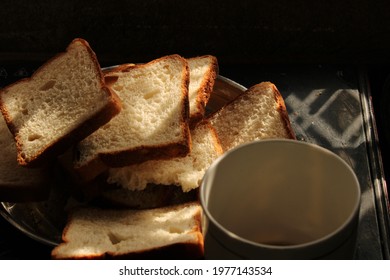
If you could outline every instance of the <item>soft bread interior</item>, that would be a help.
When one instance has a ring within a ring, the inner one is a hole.
[[[189,73],[182,70],[185,66],[179,56],[174,55],[159,59],[141,66],[129,66],[128,70],[109,72],[106,77],[115,77],[115,82],[111,83],[111,87],[121,99],[123,107],[121,112],[108,123],[79,143],[78,147],[79,159],[75,164],[76,168],[86,165],[97,158],[101,154],[113,154],[140,149],[152,149],[161,146],[189,141],[186,134],[186,118],[188,118],[188,88],[183,88],[183,80],[186,80],[185,75]]]
[[[175,185],[180,186],[185,193],[193,189],[198,188],[206,170],[216,158],[222,154],[222,149],[213,129],[208,122],[201,122],[191,131],[192,139],[192,150],[188,156],[181,158],[174,158],[167,160],[151,160],[140,164],[127,166],[120,168],[110,168],[108,182],[113,184],[117,184],[124,188],[132,190],[144,190],[148,184]]]
[[[118,255],[135,254],[180,243],[191,244],[202,246],[200,231],[200,206],[196,203],[145,210],[111,210],[95,208],[82,208],[77,210],[72,214],[67,227],[64,233],[64,242],[55,248],[52,253],[53,257],[61,259],[70,258],[81,258],[87,256]]]
[[[283,99],[279,92],[273,84],[269,82],[263,82],[252,87],[230,103],[223,107],[209,118],[209,120],[216,130],[218,136],[224,151],[229,150],[241,144],[261,139],[274,138],[294,138],[294,134],[290,126],[287,113]]]
[[[15,133],[18,144],[20,160],[23,163],[32,161],[45,150],[69,134],[92,117],[111,101],[111,97],[107,89],[103,89],[103,82],[99,66],[94,56],[86,45],[79,40],[75,40],[69,46],[66,52],[56,56],[36,71],[31,78],[22,80],[5,89],[1,96],[3,107],[3,112]]]

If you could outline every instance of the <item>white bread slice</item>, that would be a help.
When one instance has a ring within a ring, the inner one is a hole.
[[[18,153],[18,163],[30,166],[43,164],[47,159],[51,159],[60,154],[107,122],[120,111],[120,102],[116,95],[104,84],[103,75],[95,54],[86,41],[78,38],[71,42],[64,53],[59,54],[44,64],[29,78],[21,80],[4,88],[0,93],[0,107],[9,128],[16,140]]]
[[[286,107],[282,96],[274,84],[269,82],[262,82],[251,87],[236,98],[208,117],[208,119],[214,127],[221,142],[222,147],[225,152],[241,144],[261,139],[274,138],[288,138],[295,139],[295,134],[291,126]]]
[[[190,76],[188,93],[190,114],[189,112],[190,122],[190,127],[194,127],[198,122],[204,118],[205,114],[205,109],[212,92],[216,78],[217,78],[219,69],[218,66],[218,61],[216,57],[211,55],[205,55],[188,58],[186,59],[188,63]],[[112,72],[119,72],[135,65],[136,64],[122,64],[106,71],[107,73]]]
[[[75,168],[84,180],[91,180],[107,166],[112,167],[119,167],[137,163],[152,159],[177,157],[187,155],[191,146],[188,119],[189,111],[188,94],[189,72],[187,61],[178,55],[171,55],[157,59],[145,64],[117,68],[105,75],[107,83],[115,91],[122,101],[123,107],[122,111],[108,123],[79,143],[77,147],[78,157],[74,164]],[[96,166],[102,167],[100,171]]]
[[[174,158],[167,160],[151,160],[140,164],[127,166],[120,168],[113,168],[109,169],[109,173],[108,182],[112,184],[117,184],[126,189],[135,190],[144,190],[148,184],[171,185],[180,186],[184,192],[198,188],[206,170],[215,159],[222,154],[222,149],[213,128],[206,120],[198,124],[195,128],[191,130],[192,142],[192,150],[186,157],[180,158]]]
[[[5,122],[4,118],[0,115],[0,153],[1,157],[0,172],[0,201],[15,202],[22,202],[46,200],[49,196],[51,179],[50,167],[30,168],[26,168],[18,164],[17,159],[17,151],[13,135],[10,132]]]
[[[201,208],[198,202],[167,207],[144,210],[117,210],[97,208],[80,208],[71,213],[67,224],[63,232],[63,242],[52,250],[52,259],[90,259],[109,258],[168,259],[203,258],[203,237],[201,231]]]
[[[189,95],[190,109],[190,126],[193,127],[197,123],[204,117],[205,113],[205,109],[211,94],[213,90],[214,84],[218,74],[218,63],[217,58],[211,55],[205,55],[203,56],[193,57],[187,59],[190,71]]]

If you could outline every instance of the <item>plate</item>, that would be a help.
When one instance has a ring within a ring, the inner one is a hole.
[[[61,241],[62,232],[66,222],[66,214],[65,210],[70,201],[69,196],[64,185],[65,178],[59,172],[49,198],[47,201],[30,203],[15,203],[1,202],[0,214],[9,222],[19,230],[31,238],[47,245],[54,246],[58,245]],[[216,79],[213,92],[206,108],[206,114],[209,114],[217,110],[225,104],[247,89],[245,87],[225,77],[219,75]]]

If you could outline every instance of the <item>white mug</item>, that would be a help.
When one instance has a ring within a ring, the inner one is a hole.
[[[205,174],[201,187],[200,196],[203,212],[203,223],[205,254],[205,259],[352,259],[355,251],[361,194],[358,179],[350,166],[336,154],[320,146],[295,140],[261,140],[242,145],[224,154],[212,164]]]

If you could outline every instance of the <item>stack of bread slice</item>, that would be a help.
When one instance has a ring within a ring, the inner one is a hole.
[[[52,257],[61,259],[76,258],[202,258],[203,244],[200,218],[202,209],[196,196],[203,177],[210,164],[226,151],[238,145],[258,139],[273,138],[294,138],[284,101],[276,86],[268,82],[255,85],[211,115],[206,115],[206,107],[213,93],[214,83],[218,76],[218,63],[216,57],[209,55],[186,58],[176,54],[165,56],[143,64],[125,64],[102,71],[95,54],[84,39],[75,39],[68,47],[66,52],[55,57],[41,67],[32,77],[9,86],[0,92],[0,107],[11,136],[15,141],[15,162],[20,166],[41,166],[59,158],[75,188],[87,193],[89,188],[97,190],[83,205],[70,210],[68,221],[63,233],[63,242],[53,250]]]

